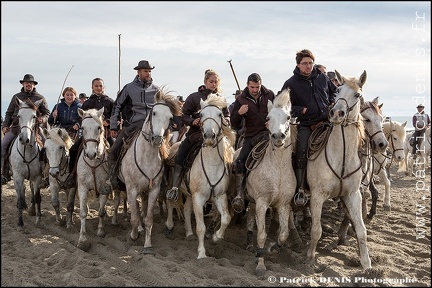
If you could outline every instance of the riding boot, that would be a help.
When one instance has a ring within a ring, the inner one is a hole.
[[[182,172],[183,172],[183,166],[178,164],[175,164],[174,169],[173,179],[172,184],[172,188],[166,191],[166,199],[170,200],[177,201],[179,196],[178,189],[179,184],[180,184]]]
[[[298,206],[303,206],[305,205],[307,201],[307,197],[304,192],[304,178],[305,168],[297,168],[294,170],[297,182],[295,195],[294,196],[294,203]]]
[[[244,208],[244,199],[245,183],[245,179],[246,175],[244,174],[235,174],[235,180],[236,186],[237,196],[233,199],[231,204],[235,212],[238,213],[242,212]]]
[[[2,183],[0,184],[4,185],[8,183],[11,179],[10,175],[9,164],[7,159],[3,159],[2,168],[1,181]]]
[[[49,183],[49,168],[47,164],[43,159],[39,158],[41,167],[42,167],[42,180],[39,186],[40,189],[44,189],[49,187],[50,183]],[[48,170],[48,171],[44,171],[47,170]]]
[[[109,177],[104,186],[101,190],[101,194],[107,195],[111,193],[113,189],[119,189],[117,178],[118,170],[116,166],[118,160],[109,158],[108,161],[108,165]]]

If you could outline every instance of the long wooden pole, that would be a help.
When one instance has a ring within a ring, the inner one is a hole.
[[[117,95],[120,92],[121,88],[121,49],[120,45],[121,41],[121,34],[118,34],[119,47],[118,58],[118,90]]]
[[[67,79],[71,71],[74,66],[73,64],[72,66],[68,72],[65,78],[61,89],[60,94],[57,101],[56,107],[56,111],[58,111],[58,106],[60,99],[60,98],[62,95],[63,90]],[[57,122],[56,121],[56,117],[54,117],[54,121],[53,123]]]
[[[234,70],[233,66],[231,62],[232,62],[232,60],[230,60],[226,62],[229,62],[230,66],[236,82],[239,92],[241,90],[240,87],[240,86],[235,73]]]

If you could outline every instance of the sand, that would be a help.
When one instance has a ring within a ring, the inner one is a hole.
[[[17,232],[17,217],[16,198],[13,181],[1,187],[1,286],[216,286],[343,286],[348,287],[431,286],[430,179],[430,167],[426,172],[426,178],[422,180],[396,172],[396,167],[392,167],[393,180],[391,194],[392,211],[384,211],[382,197],[384,186],[379,184],[380,197],[376,214],[371,223],[367,224],[368,244],[372,267],[364,272],[360,264],[356,238],[348,237],[348,245],[338,245],[337,231],[343,216],[333,199],[326,201],[322,220],[323,234],[318,244],[315,264],[304,263],[307,246],[299,250],[291,249],[288,242],[277,255],[269,255],[266,259],[267,272],[261,280],[255,274],[255,252],[246,251],[246,232],[245,223],[231,223],[226,232],[225,239],[215,244],[206,238],[207,259],[197,260],[197,237],[185,238],[184,223],[177,218],[172,236],[168,238],[163,232],[165,218],[157,212],[152,235],[155,256],[140,254],[144,241],[143,234],[135,241],[129,240],[130,223],[121,216],[119,225],[111,225],[113,201],[108,201],[108,217],[105,221],[107,234],[103,239],[96,235],[98,220],[96,198],[90,201],[90,211],[87,222],[87,234],[92,246],[86,253],[76,247],[80,226],[78,201],[75,202],[74,226],[70,229],[55,223],[54,210],[50,203],[49,189],[42,189],[42,225],[35,227],[35,217],[24,212],[25,231]],[[309,239],[309,230],[299,230],[305,244]],[[65,215],[65,193],[61,192],[61,212]],[[268,242],[276,240],[274,231],[270,230]],[[424,181],[427,189],[422,191],[415,190]]]

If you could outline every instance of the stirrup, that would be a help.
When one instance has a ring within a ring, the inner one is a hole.
[[[241,213],[243,211],[244,207],[244,201],[240,196],[237,196],[231,201],[231,205],[235,213]]]
[[[177,201],[179,197],[178,188],[176,187],[172,187],[171,189],[167,190],[166,195],[166,199],[174,201]]]
[[[307,196],[303,189],[299,189],[299,190],[294,196],[294,203],[298,206],[305,206],[307,203],[309,199],[308,194]]]

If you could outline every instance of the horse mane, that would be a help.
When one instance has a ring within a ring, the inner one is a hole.
[[[47,139],[51,139],[56,142],[60,145],[65,146],[68,151],[73,144],[73,142],[66,130],[63,128],[56,127],[54,128],[53,128],[48,131],[48,135]]]
[[[222,125],[221,129],[224,136],[224,158],[225,162],[232,162],[234,152],[233,149],[228,149],[234,146],[236,136],[234,131],[224,117],[222,117]],[[222,110],[228,106],[226,98],[220,95],[215,93],[208,94],[207,100],[204,100],[201,109],[211,105],[216,106]]]
[[[291,104],[290,99],[290,89],[285,89],[282,91],[274,98],[273,103],[274,107],[279,108],[283,108]]]
[[[344,84],[346,84],[352,89],[355,91],[361,90],[361,87],[359,81],[356,77],[344,77]]]
[[[161,86],[155,96],[155,103],[165,103],[170,109],[171,113],[175,116],[181,116],[182,114],[180,103],[180,101],[176,98],[178,97],[171,95],[172,91],[167,90],[165,85]]]
[[[386,136],[387,137],[391,135],[392,131],[395,131],[397,136],[401,138],[401,139],[405,139],[406,133],[404,126],[404,125],[399,122],[395,121],[389,121],[391,122],[387,122],[383,123],[383,131]]]
[[[382,115],[382,113],[381,109],[378,104],[372,101],[363,101],[361,106],[361,110],[363,110],[363,108],[369,107],[369,108],[373,109],[378,113],[376,114]]]

